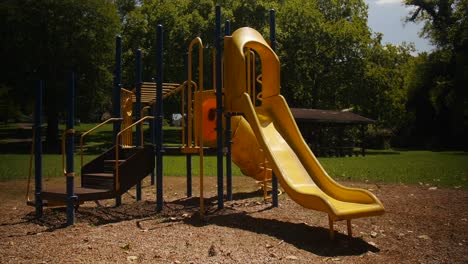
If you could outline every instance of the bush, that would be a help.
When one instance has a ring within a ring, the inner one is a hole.
[[[374,126],[370,126],[367,132],[366,139],[366,146],[367,148],[378,149],[390,149],[391,147],[391,143],[390,143],[393,136],[393,132],[389,129],[382,128],[378,128]]]

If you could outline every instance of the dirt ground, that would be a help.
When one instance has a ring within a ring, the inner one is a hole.
[[[116,208],[113,200],[84,203],[77,211],[77,225],[65,227],[66,218],[64,208],[45,208],[43,220],[34,219],[34,208],[25,205],[24,197],[25,181],[0,182],[0,213],[0,263],[257,263],[468,263],[468,192],[463,190],[443,189],[426,186],[384,185],[344,182],[348,186],[365,188],[375,193],[385,205],[386,214],[382,216],[352,220],[354,238],[347,237],[345,221],[336,223],[337,234],[334,241],[329,241],[327,216],[323,213],[305,209],[296,204],[284,194],[280,196],[280,207],[271,209],[271,203],[265,203],[254,181],[245,177],[234,177],[234,201],[225,202],[225,209],[217,210],[215,177],[205,178],[207,216],[202,220],[199,215],[198,185],[194,184],[194,198],[185,198],[185,179],[181,177],[166,177],[164,181],[165,205],[163,212],[155,213],[155,188],[145,181],[143,191],[143,201],[135,202],[133,189],[123,196],[123,205]],[[56,179],[45,183],[49,185],[58,184]]]

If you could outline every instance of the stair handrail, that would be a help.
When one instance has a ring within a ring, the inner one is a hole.
[[[190,144],[188,147],[192,147],[192,126],[193,114],[191,110],[195,107],[192,104],[192,91],[196,92],[198,91],[202,92],[203,90],[203,43],[200,37],[196,37],[190,42],[188,50],[188,76],[187,74],[188,82],[188,92],[187,96],[188,96],[187,100],[188,104],[187,108],[188,130],[189,133],[187,134],[188,138],[187,143]],[[198,44],[198,72],[199,70],[198,76],[199,78],[198,82],[198,86],[193,91],[191,86],[192,84],[192,63],[193,47]],[[197,131],[195,131],[194,142],[197,146]]]
[[[116,192],[120,189],[119,178],[119,138],[123,132],[124,132],[129,129],[130,129],[148,119],[155,119],[155,117],[153,116],[145,116],[132,124],[129,126],[123,129],[116,135],[115,144],[115,188]],[[142,143],[143,145],[143,140]]]
[[[81,165],[81,169],[83,166],[83,153],[84,137],[89,134],[93,132],[97,129],[106,124],[110,122],[116,122],[121,121],[124,119],[122,118],[110,118],[106,120],[99,124],[87,131],[80,135],[80,147]]]
[[[131,91],[127,89],[123,88],[121,88],[121,107],[123,122],[122,120],[121,126],[125,128],[126,127],[132,123],[133,103],[132,99],[135,94]],[[122,139],[123,143],[124,144],[130,146],[132,145],[132,135],[127,133]]]
[[[187,101],[187,106],[185,106],[185,92],[182,92],[182,115],[183,119],[182,126],[182,146],[190,148],[191,147],[191,143],[188,138],[188,134],[192,133],[192,125],[193,124],[189,123],[193,121],[189,119],[189,117],[188,113],[192,111],[191,103],[189,100],[191,101],[191,95],[189,97],[188,94],[191,94],[192,89],[191,91],[191,86],[193,86],[195,90],[198,90],[198,86],[196,82],[192,80],[191,81],[189,86],[188,84],[188,80],[183,83],[185,89],[187,89],[187,98],[189,98]],[[187,134],[187,139],[185,135],[185,134]]]
[[[67,171],[65,165],[66,151],[66,139],[68,134],[72,134],[72,136],[76,133],[75,129],[67,129],[62,133],[61,144],[62,164],[62,168],[64,176],[68,176],[67,173]],[[74,177],[74,172],[73,175]]]
[[[203,175],[204,153],[203,149],[204,145],[202,132],[203,126],[203,118],[202,103],[204,86],[203,81],[204,74],[203,73],[203,45],[202,41],[200,37],[196,37],[196,38],[192,40],[189,46],[188,53],[188,91],[188,103],[192,106],[191,97],[191,90],[190,90],[192,82],[192,60],[193,48],[197,43],[198,47],[198,67],[199,73],[198,78],[198,89],[193,92],[200,92],[201,98],[198,103],[198,108],[196,105],[192,107],[200,110],[200,123],[198,128],[195,132],[194,138],[195,146],[199,146],[199,158],[200,166],[199,164],[200,194],[200,215],[203,216],[204,214],[204,192]],[[189,108],[188,111],[189,128],[190,128],[191,118],[191,112]],[[192,144],[191,143],[191,133],[188,134],[188,143]]]
[[[150,109],[150,115],[151,113],[151,108],[153,108],[149,105],[145,106],[141,109],[140,117],[141,116],[150,116],[148,115],[144,115],[144,111],[148,109]],[[141,143],[142,145],[144,141],[144,133],[143,129],[140,129],[140,133]]]

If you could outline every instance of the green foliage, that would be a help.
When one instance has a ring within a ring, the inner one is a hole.
[[[30,156],[26,154],[0,154],[0,181],[14,180],[19,179],[27,179],[29,175],[29,168]],[[43,175],[44,179],[58,177],[63,177],[62,159],[61,155],[47,154],[43,156]],[[76,155],[74,158],[74,163],[77,169],[80,163],[80,156]],[[85,163],[90,161],[97,156],[88,155],[83,158]],[[34,170],[33,168],[31,179],[31,185],[35,184],[34,183]],[[81,174],[79,169],[76,170],[77,175]],[[25,188],[26,191],[26,185]]]
[[[406,113],[407,93],[405,83],[405,77],[408,70],[408,64],[412,57],[410,53],[415,49],[411,46],[404,45],[400,46],[394,46],[389,44],[381,45],[379,35],[371,44],[366,55],[365,64],[366,68],[361,91],[356,91],[356,96],[355,100],[358,104],[356,107],[358,111],[371,118],[377,120],[377,125],[394,131],[398,130],[408,119]]]
[[[44,79],[45,92],[44,99],[48,126],[47,137],[49,145],[54,147],[58,136],[58,120],[65,106],[65,101],[68,73],[73,69],[77,74],[78,91],[77,95],[78,105],[77,110],[78,116],[84,118],[90,116],[98,108],[107,102],[105,90],[111,88],[112,78],[111,67],[113,59],[114,39],[119,27],[119,21],[115,6],[110,0],[104,0],[100,1],[88,0],[79,1],[75,0],[21,0],[17,1],[3,1],[0,5],[0,23],[5,26],[5,32],[1,46],[5,61],[2,65],[2,78],[0,82],[5,86],[14,88],[11,99],[25,109],[33,101],[35,80]]]
[[[139,0],[114,0],[114,2],[118,11],[121,21],[125,21],[127,19],[127,15],[136,8],[136,6],[141,4],[141,1]]]
[[[146,1],[142,6],[136,7],[133,11],[129,13],[127,19],[123,24],[124,52],[124,80],[129,86],[133,86],[135,82],[135,52],[138,48],[142,48],[143,74],[143,79],[150,82],[156,71],[156,57],[155,53],[156,49],[156,25],[163,24],[165,34],[164,39],[164,66],[165,64],[164,72],[165,76],[164,81],[169,82],[178,82],[180,83],[184,81],[184,55],[187,51],[190,41],[195,37],[200,36],[207,47],[212,47],[214,27],[214,9],[213,2],[208,0],[191,1],[179,0],[174,1]],[[207,49],[210,51],[205,53],[205,59],[207,66],[211,62],[209,54],[211,54],[211,49]],[[211,75],[211,71],[207,72]]]
[[[364,2],[360,1],[287,1],[280,8],[278,12],[278,30],[279,54],[282,61],[282,91],[294,106],[330,109],[344,108],[351,107],[349,95],[353,94],[364,72],[362,56],[366,49],[370,34],[366,25],[367,21]]]
[[[414,135],[413,124],[430,120],[419,113],[428,109],[443,122],[436,125],[450,128],[450,135],[460,135],[461,130],[457,124],[465,122],[461,113],[468,112],[468,104],[462,104],[465,93],[463,86],[468,81],[466,1],[405,1],[417,7],[409,20],[426,22],[423,34],[440,47],[440,51],[427,57],[412,58],[413,45],[396,46],[381,43],[382,34],[371,32],[367,24],[367,6],[363,0],[288,0],[261,1],[243,0],[194,0],[155,1],[125,0],[62,0],[21,0],[17,1],[7,0],[0,3],[0,22],[5,25],[5,37],[1,47],[6,60],[0,82],[2,93],[8,93],[9,101],[18,106],[13,112],[31,113],[33,80],[40,76],[45,79],[47,112],[49,127],[57,127],[58,119],[65,115],[61,112],[65,105],[66,74],[72,67],[78,74],[78,117],[82,119],[97,119],[102,111],[110,109],[110,102],[115,35],[120,29],[123,37],[123,86],[132,89],[136,82],[135,53],[140,47],[143,57],[143,79],[150,82],[154,77],[156,65],[156,25],[164,25],[164,82],[185,82],[184,56],[191,40],[198,36],[202,38],[204,46],[205,90],[213,87],[212,71],[215,21],[214,5],[221,4],[223,18],[232,21],[232,30],[246,26],[254,27],[268,39],[269,29],[269,9],[274,8],[277,12],[277,52],[282,64],[281,91],[292,107],[335,109],[353,108],[356,112],[377,120],[377,129],[390,130],[391,134]],[[180,112],[180,98],[176,95],[165,104],[166,119],[173,112]],[[198,55],[196,50],[193,56],[193,72],[196,76]]]
[[[0,7],[3,22],[7,30],[6,35],[2,42],[2,48],[5,52],[8,68],[5,82],[16,87],[15,91],[21,95],[30,94],[31,84],[26,81],[40,77],[45,81],[47,106],[58,105],[60,110],[64,103],[61,99],[65,97],[66,75],[72,68],[78,73],[80,86],[79,95],[83,99],[78,110],[86,114],[86,110],[102,101],[103,89],[110,86],[112,75],[110,69],[113,59],[114,38],[119,26],[116,11],[111,1],[95,1],[91,0],[81,1],[70,0],[62,1],[45,0],[35,1],[21,0],[23,1],[5,1]],[[33,76],[36,71],[39,76]]]
[[[468,1],[452,0],[438,0],[432,1],[406,0],[406,5],[415,7],[414,8],[407,20],[413,22],[420,21],[424,22],[424,26],[421,35],[430,39],[432,43],[443,49],[460,49],[468,45],[468,22],[467,18],[468,12]]]
[[[414,114],[415,123],[409,131],[413,138],[423,138],[422,144],[434,147],[454,146],[468,146],[464,133],[468,128],[468,109],[466,83],[468,83],[468,2],[452,0],[422,1],[409,0],[405,3],[415,8],[408,20],[413,21],[424,21],[424,26],[421,35],[429,39],[438,48],[430,54],[422,54],[412,66],[407,83],[409,92],[409,107]]]
[[[404,84],[404,79],[408,62],[414,49],[411,45],[395,46],[389,44],[381,45],[381,35],[377,34],[373,37],[367,26],[367,7],[363,1],[296,1],[286,1],[280,8],[278,14],[279,34],[278,32],[279,54],[282,61],[282,92],[293,106],[326,109],[340,109],[353,107],[355,111],[376,120],[379,127],[397,131],[407,120],[406,111],[406,92]]]
[[[0,84],[0,122],[4,122],[6,123],[10,121],[8,120],[17,120],[21,115],[21,113],[19,107],[14,101],[9,98],[11,98],[10,94],[12,93],[12,88],[4,85]]]

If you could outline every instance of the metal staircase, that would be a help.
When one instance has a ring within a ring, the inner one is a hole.
[[[88,201],[114,198],[123,194],[142,180],[154,170],[155,163],[154,160],[154,152],[152,146],[145,146],[143,147],[119,148],[119,160],[116,161],[116,148],[113,147],[82,167],[81,172],[81,187],[75,187],[74,191],[77,198],[77,203]],[[63,186],[62,188],[45,189],[42,193],[42,199],[47,201],[66,202],[66,190]]]

